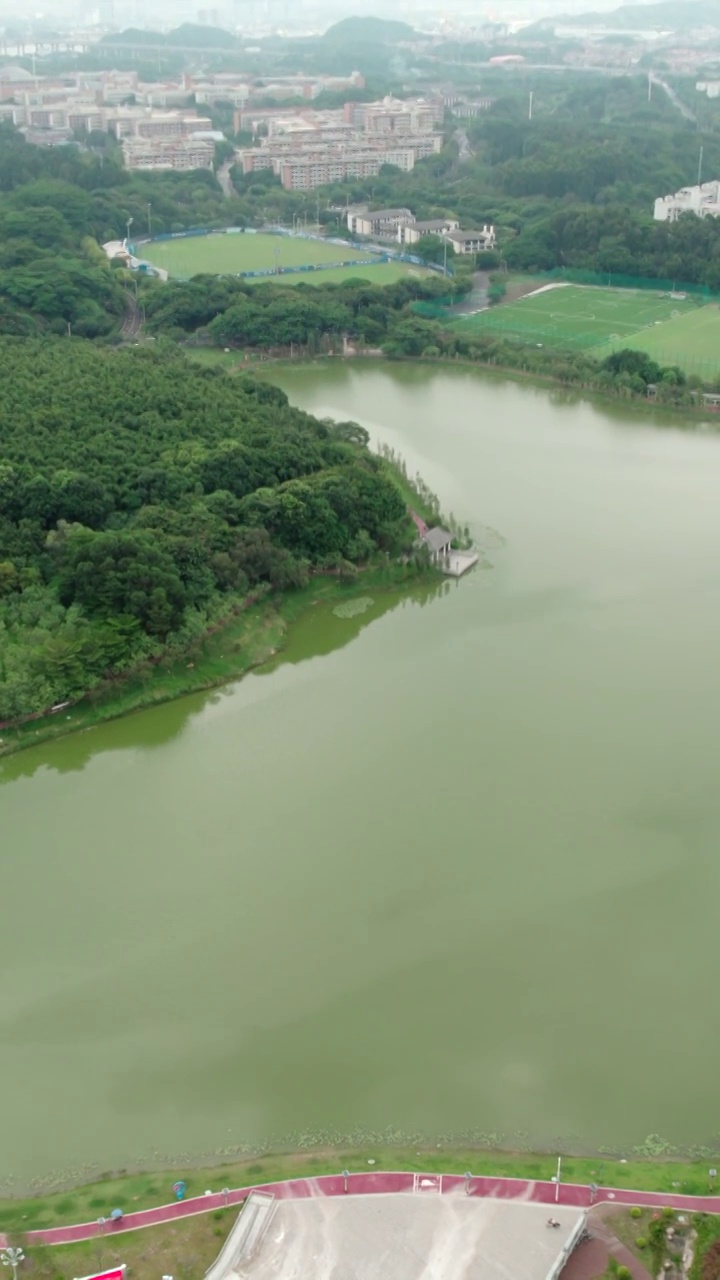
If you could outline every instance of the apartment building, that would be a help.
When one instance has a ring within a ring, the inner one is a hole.
[[[460,230],[458,219],[451,216],[430,220],[417,220],[412,212],[405,208],[385,209],[370,211],[363,207],[347,209],[347,228],[355,235],[377,239],[392,239],[405,246],[412,247],[425,235],[435,235],[448,242],[456,254],[468,255],[496,247],[495,228],[491,225],[486,225],[480,230]]]
[[[684,213],[692,213],[700,218],[720,216],[720,182],[712,181],[702,184],[683,188],[676,193],[657,198],[654,204],[654,220],[674,222]]]
[[[347,222],[348,228],[353,234],[376,238],[397,238],[398,229],[414,222],[414,216],[408,208],[390,208],[372,211],[362,208],[347,210]]]
[[[273,166],[281,180],[283,187],[288,190],[310,190],[329,183],[344,181],[350,178],[376,177],[385,161],[380,153],[357,154],[319,157],[298,156],[274,161]]]
[[[122,146],[126,169],[133,170],[166,171],[171,170],[184,171],[198,169],[212,169],[214,161],[214,142],[205,139],[181,138],[145,139],[141,137],[124,139]]]
[[[204,130],[212,130],[212,120],[208,117],[200,116],[195,113],[171,111],[166,112],[156,111],[149,108],[138,108],[129,107],[110,109],[107,114],[108,123],[117,138],[121,140],[125,138],[166,139],[189,137],[192,133]]]
[[[214,83],[200,82],[196,84],[193,90],[195,101],[198,105],[212,105],[229,102],[236,108],[243,108],[249,100],[252,92],[251,87],[248,83],[241,81],[231,86]]]
[[[489,110],[496,99],[489,97],[485,97],[472,101],[459,101],[453,105],[452,110],[453,115],[459,119],[470,119],[475,118],[484,112]]]
[[[397,238],[399,243],[411,246],[415,244],[422,238],[428,235],[446,236],[451,232],[459,231],[459,221],[454,218],[443,218],[434,220],[414,221],[397,227]]]
[[[453,230],[447,233],[444,238],[451,244],[455,253],[462,255],[469,255],[495,248],[496,240],[494,225],[486,225],[480,230]]]
[[[370,103],[349,102],[344,105],[344,120],[367,133],[421,134],[430,133],[442,126],[445,108],[442,99],[419,99],[399,100],[388,96],[381,101]]]

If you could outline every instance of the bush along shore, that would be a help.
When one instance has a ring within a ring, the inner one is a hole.
[[[390,460],[370,453],[367,433],[355,423],[321,422],[291,407],[279,388],[192,364],[178,351],[104,350],[85,342],[0,339],[0,375],[7,390],[0,411],[0,708],[2,750],[235,676],[262,661],[282,643],[292,596],[309,601],[328,591],[349,591],[360,575],[377,584],[398,585],[431,573],[407,510],[414,486]],[[45,729],[35,717],[55,707]]]
[[[146,285],[147,334],[170,346],[169,339],[185,342],[210,364],[225,353],[236,352],[248,364],[268,359],[377,355],[396,360],[413,359],[463,361],[499,371],[506,370],[552,381],[562,386],[630,401],[650,400],[662,406],[682,410],[702,408],[704,393],[720,394],[720,382],[706,382],[674,365],[663,367],[646,354],[628,347],[598,361],[588,353],[511,342],[499,334],[480,330],[464,332],[417,313],[413,308],[436,303],[442,293],[444,303],[460,300],[470,281],[406,280],[385,288],[360,280],[291,288],[278,283],[255,286],[226,278],[198,277],[189,281]]]

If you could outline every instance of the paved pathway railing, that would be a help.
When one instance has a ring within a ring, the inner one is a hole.
[[[667,1206],[690,1212],[720,1213],[720,1196],[695,1196],[601,1187],[593,1194],[587,1185],[564,1183],[558,1188],[554,1182],[478,1176],[467,1180],[463,1175],[375,1171],[351,1173],[346,1179],[342,1174],[292,1179],[225,1190],[126,1214],[118,1221],[93,1222],[31,1231],[24,1236],[25,1244],[68,1244],[104,1235],[108,1236],[164,1223],[242,1203],[252,1191],[270,1192],[278,1199],[295,1199],[316,1197],[399,1193],[436,1194],[461,1194],[482,1198],[511,1199],[584,1208],[603,1202],[643,1206],[660,1209]],[[0,1246],[7,1242],[0,1234]]]

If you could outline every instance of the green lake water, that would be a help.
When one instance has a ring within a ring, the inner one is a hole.
[[[715,1135],[720,1030],[714,1000],[720,897],[720,661],[720,440],[712,434],[460,370],[339,366],[297,368],[274,375],[295,403],[317,414],[357,419],[403,455],[478,538],[487,564],[465,579],[403,597],[374,593],[367,613],[343,619],[321,605],[294,628],[287,652],[267,669],[210,695],[198,695],[31,750],[0,763],[0,1182],[218,1153],[268,1141],[394,1130],[440,1139],[452,1133],[628,1152],[652,1132],[678,1144],[709,1143]]]

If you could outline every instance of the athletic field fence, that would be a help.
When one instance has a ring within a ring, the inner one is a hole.
[[[617,349],[630,348],[643,351],[660,365],[676,367],[709,381],[720,377],[720,308],[717,297],[703,286],[684,287],[676,281],[651,281],[652,288],[634,287],[635,277],[622,277],[623,283],[607,284],[608,277],[599,277],[594,273],[580,273],[582,281],[571,281],[560,271],[533,277],[534,289],[517,299],[468,312],[467,306],[444,299],[414,304],[415,313],[430,318],[467,339],[495,337],[503,341],[586,354],[600,361]]]

